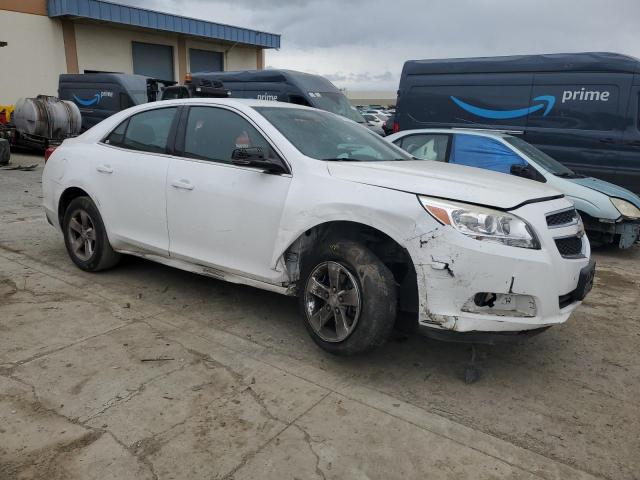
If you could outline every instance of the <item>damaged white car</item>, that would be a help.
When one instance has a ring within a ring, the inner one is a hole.
[[[477,169],[417,160],[359,125],[330,113],[300,106],[252,100],[196,99],[148,103],[119,113],[50,152],[43,174],[44,204],[48,221],[62,232],[69,255],[77,266],[91,272],[115,266],[121,254],[135,255],[208,276],[299,297],[307,329],[319,347],[336,354],[354,354],[384,343],[399,313],[404,311],[431,335],[443,337],[522,336],[566,321],[591,288],[595,268],[580,219],[571,203],[556,191],[538,183]]]

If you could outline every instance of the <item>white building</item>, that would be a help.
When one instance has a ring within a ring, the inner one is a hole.
[[[113,72],[141,74],[165,80],[183,81],[186,72],[249,69],[263,69],[265,64],[264,49],[280,47],[280,35],[268,33],[97,0],[0,0],[0,46],[0,63],[3,72],[0,81],[0,104],[14,104],[18,98],[42,94],[57,95],[58,75],[64,73]]]

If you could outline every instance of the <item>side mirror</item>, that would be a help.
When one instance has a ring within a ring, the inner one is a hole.
[[[528,165],[517,164],[513,164],[510,168],[510,173],[515,176],[517,176],[528,179],[535,180],[536,178],[536,172]]]
[[[237,148],[232,151],[231,160],[232,158],[232,164],[246,166],[255,167],[263,169],[265,172],[277,174],[287,172],[280,162],[275,162],[267,158],[264,151],[261,147],[248,147],[246,148]]]

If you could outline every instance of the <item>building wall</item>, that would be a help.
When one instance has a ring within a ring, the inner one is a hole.
[[[0,41],[6,41],[8,45],[0,48],[0,66],[1,70],[0,85],[0,104],[14,104],[20,97],[33,96],[40,94],[57,95],[58,74],[66,71],[66,64],[61,22],[41,15],[21,13],[10,11],[0,11]]]
[[[224,52],[224,70],[238,70],[264,68],[264,51],[257,47],[181,36],[171,33],[129,28],[111,24],[55,19],[46,16],[46,0],[0,0],[0,40],[8,43],[7,47],[0,47],[0,105],[13,104],[20,98],[40,94],[57,95],[58,75],[62,73],[73,73],[91,70],[133,73],[132,41],[173,46],[174,80],[181,82],[189,68],[188,49],[194,48]]]
[[[132,41],[173,46],[174,80],[178,79],[177,35],[173,34],[149,32],[128,29],[112,26],[75,22],[76,45],[78,57],[78,64],[80,73],[89,70],[109,71],[125,73],[133,73]]]

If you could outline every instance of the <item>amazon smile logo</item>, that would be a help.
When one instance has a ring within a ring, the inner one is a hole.
[[[74,100],[79,104],[83,106],[91,106],[100,102],[101,98],[101,94],[97,92],[94,96],[88,99],[84,99],[80,98],[76,95],[73,95]]]
[[[80,105],[87,107],[94,105],[96,105],[100,102],[103,97],[113,97],[113,91],[101,91],[103,92],[98,92],[90,98],[86,99],[81,98],[74,94],[73,97],[74,101]]]
[[[556,100],[554,96],[550,95],[542,95],[534,98],[531,106],[523,108],[511,110],[495,110],[478,107],[465,102],[454,96],[450,96],[451,100],[461,108],[470,113],[484,118],[495,119],[510,119],[522,117],[540,110],[544,109],[543,116],[546,116],[554,106]]]

